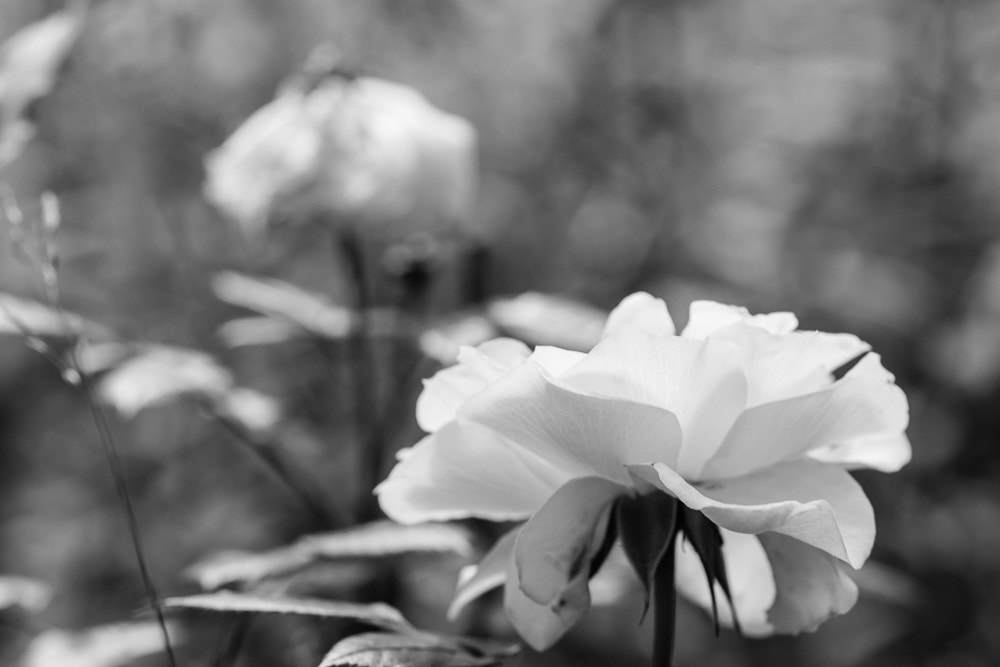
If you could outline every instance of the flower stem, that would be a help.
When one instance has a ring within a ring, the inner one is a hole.
[[[653,584],[653,613],[654,617],[652,667],[671,667],[674,646],[676,607],[675,574],[675,559],[674,538],[672,538],[657,567]]]

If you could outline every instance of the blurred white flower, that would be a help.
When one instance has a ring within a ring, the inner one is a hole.
[[[86,12],[86,2],[74,1],[65,10],[54,13],[44,19],[28,25],[10,37],[0,48],[0,167],[17,158],[34,135],[35,127],[31,110],[33,105],[52,92],[60,69],[81,32]]]
[[[730,589],[743,632],[758,635],[801,632],[853,607],[858,590],[846,572],[866,562],[876,531],[871,504],[846,469],[860,466],[895,471],[909,460],[907,399],[866,343],[851,335],[799,331],[792,313],[750,315],[745,309],[708,302],[694,302],[688,327],[678,336],[664,302],[640,292],[625,299],[609,316],[602,340],[589,354],[541,346],[532,351],[516,340],[498,339],[461,351],[458,364],[428,379],[417,406],[417,420],[430,434],[414,447],[401,452],[397,466],[377,490],[384,511],[401,523],[476,517],[499,521],[528,519],[495,546],[476,570],[463,577],[453,611],[487,589],[505,583],[505,608],[518,631],[537,650],[550,646],[590,607],[589,566],[604,544],[610,510],[618,497],[665,492],[719,527]],[[678,590],[703,606],[710,603],[707,578],[689,544],[677,539]],[[866,355],[838,380],[833,372],[861,355]],[[727,610],[719,609],[722,623],[732,622]]]
[[[251,231],[261,230],[277,207],[289,206],[292,211],[325,215],[364,226],[366,233],[397,238],[419,231],[448,232],[470,222],[477,183],[476,132],[466,120],[436,108],[418,92],[406,86],[374,78],[328,75],[312,88],[296,85],[285,86],[275,99],[254,113],[224,144],[207,157],[206,196]]]

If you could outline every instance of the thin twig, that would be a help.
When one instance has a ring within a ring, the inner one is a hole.
[[[141,537],[122,463],[117,450],[106,414],[97,399],[89,374],[82,370],[74,353],[73,364],[79,375],[79,385],[86,397],[96,426],[99,433],[105,455],[114,483],[117,496],[127,519],[132,546],[146,592],[154,612],[162,637],[168,663],[171,667],[178,667],[171,643],[161,602],[150,573],[141,542]]]
[[[323,528],[331,529],[347,525],[347,519],[334,512],[314,484],[303,475],[299,474],[284,460],[277,453],[278,447],[270,442],[263,442],[251,434],[239,424],[207,406],[202,405],[203,411],[219,424],[238,443],[262,463],[289,490],[293,493]]]

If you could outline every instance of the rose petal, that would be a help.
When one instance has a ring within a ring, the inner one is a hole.
[[[529,519],[517,537],[514,554],[521,590],[531,599],[539,604],[558,605],[567,587],[583,571],[589,572],[590,560],[596,547],[600,546],[606,529],[611,503],[616,497],[630,493],[627,488],[599,477],[574,478],[562,487]]]
[[[758,536],[770,562],[777,593],[774,603],[767,612],[768,621],[777,633],[794,634],[813,631],[823,622],[834,616],[845,613],[851,609],[857,601],[858,587],[847,573],[847,566],[827,553],[788,536],[775,533],[764,533]]]
[[[560,378],[568,386],[588,393],[668,410],[677,416],[683,435],[683,444],[679,454],[678,468],[687,477],[695,478],[719,445],[744,406],[747,388],[737,348],[730,343],[709,340],[695,341],[672,336],[658,336],[628,326],[603,341],[588,355]],[[630,464],[657,460],[671,465],[669,458],[639,458],[632,456],[624,460]]]
[[[387,478],[376,489],[382,509],[395,521],[406,524],[471,517],[479,517],[497,521],[521,519],[533,513],[561,486],[570,478],[569,474],[539,456],[479,425],[451,421],[434,434],[426,437],[414,447],[401,452],[400,460]]]
[[[763,404],[747,409],[738,417],[716,453],[706,465],[702,474],[703,480],[735,477],[787,460],[797,458],[811,450],[856,438],[886,433],[901,433],[908,422],[907,399],[900,388],[869,376],[844,378],[822,391]]]
[[[788,535],[825,551],[857,568],[864,562],[871,550],[875,533],[873,510],[862,489],[849,474],[838,466],[802,459],[776,465],[749,475],[692,486],[667,466],[659,464],[629,466],[630,471],[674,495],[688,507],[702,512],[719,526],[736,532],[754,534],[771,531]]]
[[[723,304],[711,301],[700,300],[692,302],[690,307],[689,321],[681,334],[685,338],[702,339],[723,328],[736,323],[743,322],[775,334],[785,334],[794,331],[798,325],[797,318],[791,312],[778,312],[766,314],[751,315],[746,308]]]
[[[432,433],[453,419],[459,407],[470,397],[501,376],[514,365],[529,356],[530,350],[522,343],[513,339],[500,338],[484,342],[475,348],[463,346],[459,352],[457,365],[442,370],[424,382],[424,388],[416,403],[416,419],[422,429]]]
[[[627,485],[631,480],[622,465],[636,461],[675,461],[680,445],[680,429],[676,417],[670,412],[651,406],[627,401],[594,397],[576,392],[551,378],[537,363],[528,360],[470,399],[458,412],[459,419],[481,424],[554,463],[570,477],[599,475]]]
[[[830,334],[822,332],[795,332],[784,335],[776,335],[745,321],[718,329],[710,335],[712,339],[730,341],[740,349],[749,387],[747,405],[752,406],[817,391],[833,383],[832,371],[870,349],[867,343],[850,334]]]
[[[513,556],[515,540],[521,527],[519,526],[504,534],[483,557],[477,565],[471,565],[463,568],[459,575],[459,580],[455,595],[447,613],[449,619],[453,621],[470,602],[491,590],[503,585],[507,578],[508,565]]]
[[[549,374],[555,377],[559,377],[586,357],[586,353],[549,346],[537,346],[531,355],[531,359],[538,364]]]
[[[612,310],[605,325],[602,338],[606,338],[614,334],[624,326],[632,326],[653,333],[663,335],[673,335],[676,331],[675,326],[664,301],[644,292],[637,292],[623,299],[617,307]]]
[[[537,651],[545,651],[558,641],[590,608],[590,595],[588,583],[588,572],[583,571],[569,585],[563,595],[561,605],[541,605],[534,602],[520,589],[513,555],[508,562],[507,578],[504,589],[504,600],[506,613],[512,624],[522,638]]]
[[[912,450],[910,442],[905,433],[883,435],[855,438],[808,452],[809,457],[821,462],[837,464],[850,470],[862,468],[869,468],[885,472],[896,472],[912,459]]]

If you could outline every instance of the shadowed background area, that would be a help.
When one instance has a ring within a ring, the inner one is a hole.
[[[875,507],[879,531],[872,562],[858,576],[862,597],[853,612],[804,637],[752,641],[713,632],[710,619],[685,606],[679,615],[677,665],[991,665],[1000,661],[1000,417],[1000,5],[986,0],[758,0],[496,0],[492,2],[357,0],[96,0],[51,95],[30,108],[37,132],[21,156],[0,172],[30,213],[40,193],[52,190],[62,202],[60,285],[66,306],[135,340],[204,349],[223,359],[240,383],[278,397],[288,418],[282,443],[337,504],[355,493],[350,450],[339,446],[352,415],[353,389],[341,363],[300,344],[229,349],[215,331],[239,312],[212,294],[212,275],[224,269],[273,276],[345,303],[351,296],[326,239],[311,225],[285,224],[251,240],[203,198],[204,160],[323,41],[337,45],[343,67],[414,86],[438,107],[467,118],[479,133],[480,185],[474,220],[480,252],[440,272],[428,310],[442,314],[482,298],[533,290],[562,294],[605,310],[639,288],[664,298],[681,324],[692,299],[714,299],[759,311],[792,310],[806,329],[853,332],[871,343],[909,396],[914,461],[898,475],[858,474]],[[56,597],[31,623],[73,628],[128,618],[145,598],[86,405],[49,364],[11,336],[0,339],[0,572],[31,576],[52,585]],[[315,527],[307,512],[192,405],[179,402],[115,422],[154,576],[166,592],[185,590],[184,568],[215,550],[274,548]],[[642,597],[636,584],[612,580],[601,604],[548,655],[522,654],[511,665],[646,664],[649,628],[637,626]],[[420,626],[511,635],[496,603],[450,627],[443,618],[461,560],[425,562],[408,562],[396,603]],[[315,636],[281,619],[258,622],[240,664],[309,664]],[[411,388],[389,420],[393,448],[416,442],[411,399],[433,364],[393,381]],[[53,1],[7,0],[0,6],[0,40],[64,5]],[[0,237],[0,290],[37,299],[31,276]],[[24,644],[23,619],[0,623],[0,656],[14,655]],[[215,647],[222,627],[214,619],[193,632],[193,647]],[[192,649],[187,664],[211,664],[207,649]],[[477,290],[466,289],[469,272],[480,276]]]

